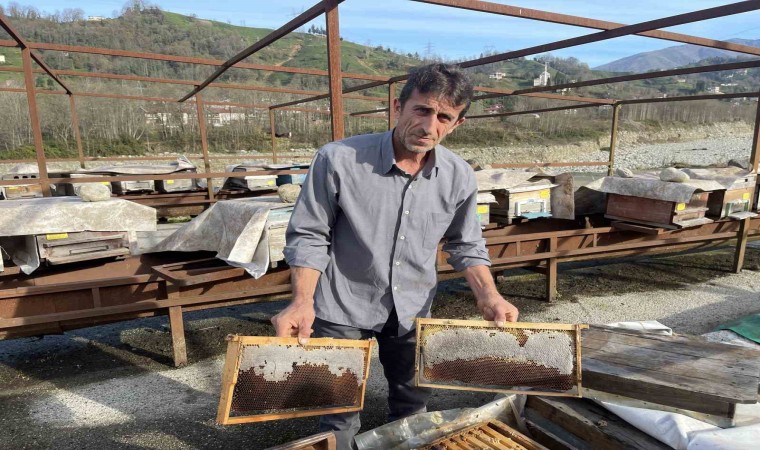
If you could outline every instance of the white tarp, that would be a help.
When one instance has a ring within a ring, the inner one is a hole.
[[[691,180],[685,183],[667,182],[656,179],[635,177],[635,178],[606,177],[588,184],[584,187],[606,193],[681,203],[688,203],[695,191],[709,191],[724,190],[723,186],[715,180]]]
[[[157,245],[146,252],[175,251],[217,251],[216,256],[232,266],[243,268],[257,279],[265,273],[269,264],[269,253],[268,234],[266,230],[267,217],[271,208],[287,205],[278,202],[271,202],[260,199],[240,199],[219,202],[177,230]]]

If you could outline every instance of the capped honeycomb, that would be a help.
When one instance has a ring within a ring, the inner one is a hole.
[[[311,339],[307,346],[299,345],[295,338],[285,338],[242,336],[230,336],[222,383],[222,389],[217,419],[220,424],[242,423],[341,412],[357,411],[362,408],[372,342],[323,338]]]
[[[236,412],[255,413],[294,409],[358,405],[360,390],[363,380],[365,352],[361,349],[353,348],[340,349],[333,347],[321,347],[309,348],[298,345],[243,345],[237,381],[233,394],[231,411]]]
[[[492,326],[487,322],[470,321],[470,325],[463,325],[466,321],[450,321],[458,323],[423,323],[435,319],[421,319],[419,326],[418,343],[418,384],[434,387],[470,387],[474,390],[501,391],[519,388],[530,388],[546,392],[575,393],[579,378],[578,350],[575,329],[540,328],[540,323],[534,328],[503,328]]]

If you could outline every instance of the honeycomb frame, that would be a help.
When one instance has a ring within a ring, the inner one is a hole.
[[[373,340],[354,340],[323,338],[311,338],[306,346],[299,345],[297,338],[287,338],[231,335],[227,337],[228,343],[223,372],[220,399],[217,414],[217,424],[227,425],[358,411],[363,409],[364,397],[369,374]],[[279,361],[273,365],[273,371],[266,373],[275,380],[266,380],[260,376],[256,376],[254,366],[244,360],[248,346],[278,353],[278,358],[293,357],[291,350],[302,353],[319,352],[319,359],[334,349],[361,351],[362,374],[345,369],[340,377],[332,371],[330,363],[301,363],[296,359]],[[345,385],[349,383],[356,383],[356,389],[353,393],[345,389],[335,388],[344,395],[341,404],[320,405],[315,403],[328,398],[330,393],[321,388],[313,391],[323,396],[303,395],[303,388],[311,389],[309,385],[314,370],[321,370],[323,379],[331,386]],[[292,376],[298,376],[303,383],[298,387],[302,391],[295,391],[297,397],[284,395],[279,392],[295,389],[287,385],[279,385],[280,381],[287,384]],[[284,406],[288,399],[297,399],[310,404],[289,407]],[[256,396],[262,395],[275,401],[256,400]],[[244,384],[256,389],[235,389]],[[247,364],[250,368],[241,372],[241,363]],[[246,409],[247,405],[260,405],[260,408]],[[245,394],[253,399],[245,400]]]
[[[416,322],[417,338],[415,368],[415,385],[423,387],[472,391],[510,393],[551,396],[582,397],[581,330],[589,327],[582,324],[528,323],[507,323],[501,328],[491,321],[458,320],[418,318]],[[523,355],[526,347],[545,360],[533,359]],[[502,345],[488,347],[486,340],[481,338],[495,338],[494,342]],[[556,348],[558,351],[536,352],[535,348]],[[519,361],[508,350],[515,350],[521,355]],[[536,336],[531,348],[526,345],[532,336]],[[431,338],[445,329],[447,333]],[[513,348],[502,349],[510,343]]]

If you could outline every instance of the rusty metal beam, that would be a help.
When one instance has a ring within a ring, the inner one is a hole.
[[[395,76],[384,82],[380,81],[372,82],[349,88],[344,88],[341,92],[345,95],[354,92],[365,90],[376,87],[405,80],[409,75],[401,75],[399,76]],[[270,109],[279,109],[290,106],[324,99],[329,98],[329,94],[324,94],[307,98],[270,106]]]
[[[198,126],[199,124],[199,132],[201,143],[201,147],[204,164],[205,173],[210,173],[211,169],[209,156],[207,136],[207,128],[203,97],[201,94],[197,94],[195,98]],[[208,200],[212,201],[214,200],[213,179],[209,177],[206,178],[207,184],[207,188]]]
[[[760,59],[756,60],[696,67],[658,71],[640,74],[627,75],[590,80],[551,86],[542,86],[514,91],[512,95],[522,95],[530,93],[560,90],[568,88],[575,88],[606,84],[611,84],[623,82],[692,74],[711,72],[746,69],[760,67]],[[492,98],[502,96],[502,94],[483,94],[474,98],[481,99]]]
[[[755,120],[753,136],[753,141],[751,151],[750,163],[751,165],[752,171],[756,173],[758,170],[760,155],[760,96],[759,98]]]
[[[269,112],[271,143],[272,157],[273,163],[277,163],[276,140],[275,111],[270,109]]]
[[[389,83],[388,86],[388,130],[394,129],[397,120],[394,102],[396,98],[395,90],[395,83]]]
[[[571,105],[538,109],[532,110],[508,112],[492,114],[480,115],[467,116],[467,119],[475,119],[492,118],[514,116],[518,115],[533,114],[545,112],[549,112],[565,110],[577,109],[595,107],[601,106],[597,104],[588,104],[584,103],[584,104]]]
[[[665,28],[688,23],[750,11],[760,8],[760,0],[751,0],[722,6],[635,24],[536,46],[459,63],[459,67],[466,68],[473,67],[552,51],[629,35],[660,28]],[[528,89],[514,92],[514,94],[543,91],[552,91],[567,87],[575,87],[576,83],[565,86],[555,86],[539,89]],[[368,89],[379,84],[374,82],[357,86],[348,90],[344,90],[344,93]],[[320,99],[320,97],[309,98],[274,106],[272,108],[291,106],[296,104]],[[397,82],[406,80],[408,75],[391,77],[390,82]],[[497,97],[502,94],[488,94],[476,97],[478,99]]]
[[[616,104],[613,108],[613,112],[611,130],[610,144],[609,157],[608,176],[613,176],[613,171],[615,159],[615,152],[617,144],[617,138],[619,119],[619,114],[621,106],[620,104]]]
[[[67,52],[94,54],[117,57],[126,57],[140,59],[163,61],[212,66],[220,66],[225,62],[220,60],[205,58],[187,57],[141,52],[69,45],[29,42],[28,46],[33,49]],[[237,63],[232,67],[236,68],[319,76],[327,76],[328,72],[324,70],[289,67],[249,63]],[[388,81],[388,76],[372,75],[346,72],[343,77],[361,80]],[[0,40],[0,47],[17,47],[16,42],[9,40]]]
[[[520,168],[543,167],[580,167],[603,166],[608,166],[609,162],[590,161],[592,162],[561,162],[539,163],[521,163],[499,164],[492,164],[492,168]]]
[[[609,30],[627,26],[624,24],[599,20],[520,7],[506,5],[484,1],[466,0],[412,0],[418,2],[446,6],[475,11],[486,12],[501,15],[547,22],[603,30]],[[716,40],[659,30],[637,32],[636,35],[677,42],[727,50],[754,55],[760,55],[760,48],[723,41]]]
[[[84,158],[80,127],[76,104],[74,95],[69,95],[70,111],[72,128],[76,141],[79,161],[81,168],[85,168],[85,158]]]
[[[328,72],[329,72],[329,91],[331,118],[332,141],[342,140],[345,136],[344,119],[343,113],[344,109],[343,100],[341,54],[340,43],[339,20],[339,14],[338,5],[344,0],[326,0],[323,2],[326,22],[327,40]]]
[[[29,48],[27,43],[10,23],[5,15],[0,11],[0,25],[17,43],[22,49]],[[70,95],[71,91],[56,75],[53,71],[42,59],[37,53],[30,49],[30,57],[55,81]]]
[[[376,113],[385,113],[389,112],[389,108],[383,108],[381,109],[369,110],[357,112],[350,113],[349,115],[351,116],[355,116],[366,115]]]
[[[749,97],[747,98],[758,97],[760,93],[756,92],[744,92],[742,93],[710,94],[689,96],[653,98],[622,100],[617,103],[620,104],[632,104],[651,103],[672,102],[683,101],[706,100],[720,99],[741,98]]]
[[[192,91],[180,99],[179,102],[184,102],[202,90],[231,67],[240,62],[246,58],[267,47],[276,41],[308,22],[314,19],[325,12],[326,6],[326,2],[320,1],[319,2],[284,25],[266,36],[254,44],[243,50],[225,62],[210,76],[199,85]],[[335,2],[335,6],[345,0],[329,0]]]
[[[50,185],[44,151],[44,146],[41,129],[40,118],[38,113],[33,73],[32,72],[32,64],[31,49],[24,47],[21,51],[24,70],[25,89],[27,97],[29,113],[29,117],[31,126],[39,175],[39,181],[43,195],[47,197],[51,196]]]
[[[518,94],[522,96],[559,100],[583,102],[601,104],[607,104],[611,105],[615,103],[616,99],[600,98],[546,93],[529,93],[525,94]],[[499,96],[506,96],[515,95],[516,90],[484,87],[475,87],[474,90],[478,92],[482,92],[492,94],[499,94]],[[492,98],[487,96],[475,96],[473,100],[488,98]]]

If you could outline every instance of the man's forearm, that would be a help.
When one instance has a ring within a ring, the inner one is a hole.
[[[463,273],[477,300],[480,301],[485,299],[494,294],[499,295],[492,275],[487,265],[477,265],[468,267],[463,270]]]
[[[293,303],[302,302],[308,302],[313,303],[313,299],[316,288],[321,272],[313,268],[301,267],[291,267],[291,280],[293,299]]]

